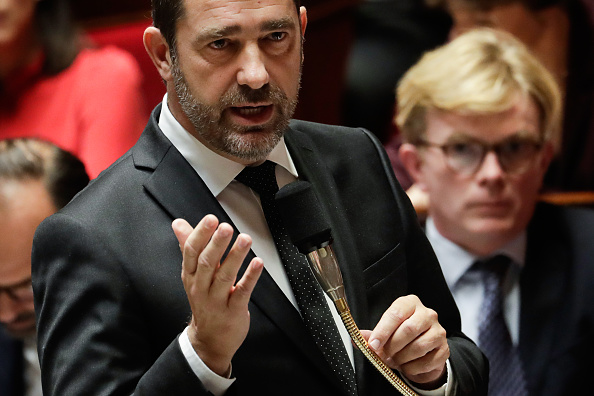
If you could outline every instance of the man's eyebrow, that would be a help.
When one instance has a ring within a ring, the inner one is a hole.
[[[196,42],[212,41],[232,35],[240,33],[243,28],[239,25],[230,25],[230,26],[206,28],[202,29],[196,38]],[[270,31],[288,29],[292,29],[295,27],[295,23],[292,18],[288,17],[272,20],[263,22],[260,26],[260,31]]]
[[[473,137],[463,131],[456,130],[446,139],[446,143],[450,144],[475,142],[481,141],[481,140]]]
[[[230,26],[218,27],[206,28],[202,29],[200,33],[196,36],[196,41],[200,42],[201,41],[211,41],[223,38],[227,36],[239,33],[243,29],[238,25],[232,25]]]
[[[295,27],[295,23],[293,19],[289,17],[285,17],[280,19],[267,21],[263,22],[260,27],[261,31],[270,31],[288,29],[292,29]]]

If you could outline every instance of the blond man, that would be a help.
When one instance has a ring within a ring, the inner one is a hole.
[[[594,267],[591,261],[594,251],[590,242],[594,227],[594,215],[589,211],[537,204],[542,181],[553,154],[553,141],[559,129],[561,100],[558,88],[552,76],[521,43],[509,35],[489,29],[479,29],[462,35],[448,44],[424,56],[404,77],[398,87],[398,125],[403,132],[404,143],[400,149],[401,160],[415,181],[415,185],[428,196],[430,203],[427,214],[426,233],[438,257],[447,282],[461,312],[463,331],[479,344],[490,360],[490,395],[528,395],[551,396],[587,392],[582,381],[594,368],[589,357],[594,350],[592,325],[594,314],[591,308]]]
[[[590,0],[425,0],[425,2],[442,5],[452,17],[453,23],[450,35],[454,37],[470,29],[486,26],[503,30],[512,34],[526,45],[552,74],[558,83],[564,98],[562,130],[558,152],[548,169],[544,182],[545,188],[567,191],[594,189],[594,82],[592,71],[594,67],[594,3]]]

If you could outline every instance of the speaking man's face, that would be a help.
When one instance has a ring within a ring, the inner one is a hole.
[[[178,22],[176,51],[172,61],[173,82],[179,103],[192,128],[194,136],[208,147],[222,155],[246,164],[263,160],[279,141],[296,107],[300,81],[302,61],[302,39],[306,23],[305,8],[297,14],[293,0],[250,0],[235,2],[224,0],[186,0],[186,16]]]

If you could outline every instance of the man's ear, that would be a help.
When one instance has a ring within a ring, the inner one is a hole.
[[[424,191],[426,190],[424,180],[424,175],[422,167],[423,159],[419,150],[415,145],[408,143],[403,143],[399,149],[399,156],[402,163],[405,168],[413,180],[415,185],[419,188]]]
[[[299,14],[301,25],[301,33],[302,37],[304,37],[308,21],[307,16],[307,12],[305,7],[301,6],[299,10]]]
[[[163,80],[167,81],[171,81],[171,59],[169,47],[164,37],[156,27],[150,26],[145,31],[143,37],[143,42],[147,52],[157,69]]]

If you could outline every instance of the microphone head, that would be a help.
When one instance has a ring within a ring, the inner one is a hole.
[[[286,185],[277,192],[275,197],[276,203],[288,234],[292,242],[302,254],[307,254],[317,249],[327,245],[332,242],[331,230],[321,205],[310,183],[305,181],[297,181]]]

